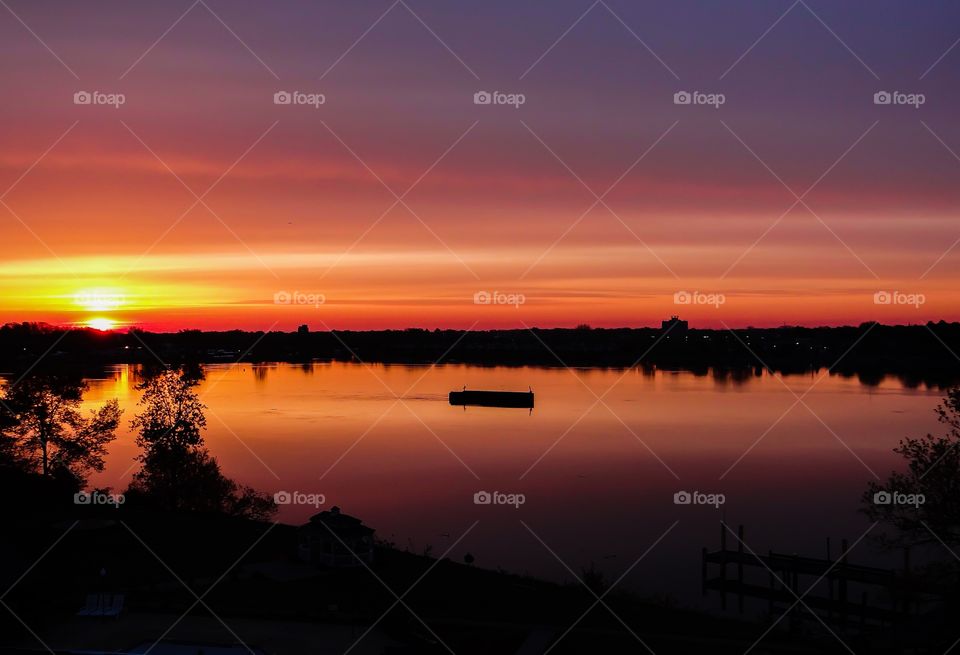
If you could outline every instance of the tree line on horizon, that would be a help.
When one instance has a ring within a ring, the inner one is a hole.
[[[887,375],[895,375],[907,386],[929,385],[945,389],[960,383],[960,359],[950,353],[960,353],[960,323],[939,322],[905,326],[889,326],[871,322],[856,326],[807,328],[797,327],[719,329],[655,328],[542,328],[476,331],[409,328],[401,330],[357,331],[310,331],[308,325],[296,332],[269,332],[184,330],[159,334],[133,328],[126,332],[99,332],[88,329],[67,329],[35,324],[9,324],[0,328],[0,370],[24,369],[44,354],[61,369],[92,367],[112,363],[150,363],[156,356],[173,363],[228,361],[264,362],[355,361],[391,363],[465,363],[481,365],[534,366],[656,367],[687,370],[706,376],[711,370],[745,371],[764,368],[783,373],[801,373],[825,368],[841,375],[859,376],[863,384],[876,384]]]

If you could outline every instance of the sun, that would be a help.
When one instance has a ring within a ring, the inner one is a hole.
[[[88,319],[84,324],[85,326],[99,331],[108,331],[114,329],[118,323],[112,319],[106,318],[98,318],[100,317]]]

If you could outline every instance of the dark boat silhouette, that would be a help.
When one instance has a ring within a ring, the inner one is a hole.
[[[527,392],[468,390],[464,389],[460,391],[451,391],[449,395],[449,404],[457,406],[475,406],[517,408],[527,408],[532,409],[534,405],[534,394],[531,390]]]

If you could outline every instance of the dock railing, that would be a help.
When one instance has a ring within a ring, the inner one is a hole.
[[[926,601],[935,601],[940,593],[910,574],[908,549],[904,553],[904,567],[902,571],[855,564],[848,561],[848,542],[843,540],[838,558],[831,557],[829,539],[826,559],[767,551],[766,555],[755,552],[746,545],[743,525],[737,527],[735,548],[727,548],[728,537],[735,534],[725,523],[720,524],[720,550],[710,552],[705,546],[702,550],[702,591],[705,596],[711,591],[719,591],[722,609],[727,611],[727,596],[732,593],[736,596],[739,613],[744,612],[744,598],[767,600],[771,617],[782,607],[785,611],[800,606],[799,597],[805,607],[827,621],[848,627],[854,618],[861,629],[869,626],[890,627],[902,621]],[[755,574],[748,573],[757,569],[766,574],[767,584],[757,583]],[[816,588],[826,585],[826,593],[818,593]],[[805,613],[802,609],[795,614],[801,615]]]

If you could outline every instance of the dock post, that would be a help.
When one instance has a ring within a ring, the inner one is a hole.
[[[738,562],[737,566],[738,578],[738,611],[741,615],[744,610],[743,579],[743,571],[744,533],[744,528],[741,523],[738,527]]]
[[[790,583],[792,589],[795,595],[798,595],[799,589],[799,585],[797,557],[798,557],[795,552],[792,556]]]
[[[863,590],[861,598],[861,604],[860,619],[859,626],[861,631],[863,630],[865,623],[866,618],[865,617],[867,609],[867,592]]]
[[[841,543],[841,558],[839,584],[839,601],[841,605],[840,617],[841,625],[845,627],[847,618],[847,603],[848,599],[847,578],[847,573],[846,568],[847,560],[848,542],[844,538]]]
[[[832,621],[834,617],[834,605],[835,601],[834,596],[834,582],[832,572],[827,574],[828,582],[828,597],[829,601],[828,606],[828,620]],[[827,537],[826,542],[826,559],[828,567],[828,570],[832,571],[829,566],[832,564],[831,555],[831,541],[830,537]]]
[[[904,589],[903,596],[903,612],[906,617],[910,612],[910,595],[908,590],[910,584],[906,581],[910,574],[910,547],[908,546],[904,548],[904,585],[901,587]]]
[[[701,573],[702,595],[705,596],[707,595],[707,573],[708,575],[707,557],[708,551],[706,547],[702,547],[702,566]]]
[[[786,565],[789,567],[785,575],[787,584],[792,592],[791,594],[794,598],[799,597],[798,591],[796,553],[793,553],[790,558],[790,564]],[[802,625],[805,615],[795,612],[790,613],[789,624],[791,632],[796,632],[802,630]]]
[[[775,602],[774,600],[776,588],[775,577],[772,568],[770,568],[769,583],[771,591],[769,601],[769,613],[772,617],[774,610]],[[773,552],[772,549],[768,551],[768,562],[772,563],[772,556]]]
[[[727,610],[726,593],[726,562],[727,558],[726,537],[726,527],[725,523],[721,521],[720,525],[721,543],[721,561],[720,565],[721,569],[720,575],[721,585],[721,606],[722,610]]]

